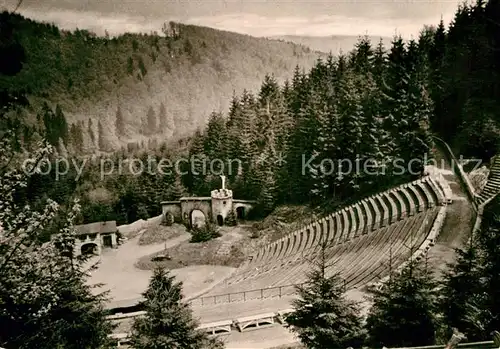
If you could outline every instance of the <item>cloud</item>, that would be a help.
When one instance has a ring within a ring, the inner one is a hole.
[[[226,14],[228,15],[190,18],[187,22],[193,24],[204,25],[221,29],[258,36],[267,36],[290,35],[313,36],[350,35],[356,36],[366,34],[371,35],[392,37],[396,32],[406,38],[418,35],[424,24],[438,25],[441,15],[410,21],[406,19],[377,19],[361,17],[334,15],[325,15],[307,18],[303,17],[269,17],[252,14]],[[446,24],[451,20],[453,13],[442,16]]]
[[[152,20],[149,18],[124,14],[112,15],[104,15],[98,12],[63,10],[57,10],[43,11],[31,9],[27,9],[19,12],[25,16],[37,20],[56,24],[60,28],[71,30],[78,28],[81,29],[87,29],[101,35],[107,30],[112,35],[121,34],[127,32],[135,33],[142,32],[148,33],[152,31],[161,31],[162,26],[165,21],[160,19]]]
[[[342,15],[296,16],[281,16],[275,17],[265,16],[249,13],[234,13],[181,18],[152,18],[121,13],[112,15],[89,11],[25,9],[21,11],[22,15],[38,20],[54,23],[64,29],[88,29],[102,35],[106,29],[111,35],[129,32],[143,32],[160,31],[163,23],[172,20],[190,24],[199,25],[256,36],[301,35],[306,36],[357,35],[392,36],[397,33],[408,39],[412,35],[417,36],[424,24],[438,24],[441,14],[413,20],[403,19],[387,19],[371,18]],[[447,14],[442,14],[446,24],[452,19],[453,11]]]

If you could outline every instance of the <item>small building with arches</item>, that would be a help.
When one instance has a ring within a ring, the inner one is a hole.
[[[101,254],[103,248],[109,247],[110,248],[114,248],[118,245],[117,236],[117,228],[116,221],[106,221],[102,222],[97,222],[75,226],[76,233],[75,254],[76,256],[84,254],[94,254],[98,255]]]
[[[237,219],[242,220],[247,219],[249,211],[255,206],[256,201],[250,200],[242,200],[234,199],[232,191],[225,188],[225,177],[221,175],[222,179],[222,189],[211,190],[211,196],[203,197],[183,197],[176,201],[167,201],[161,202],[163,216],[166,223],[171,224],[174,222],[180,222],[190,227],[204,225],[207,220],[220,226],[224,225],[226,220],[232,211]]]

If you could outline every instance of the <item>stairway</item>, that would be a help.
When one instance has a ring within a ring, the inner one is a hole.
[[[493,164],[490,170],[490,173],[488,177],[487,182],[483,189],[475,198],[478,205],[480,205],[489,199],[497,195],[500,191],[500,156],[496,155],[494,159]]]

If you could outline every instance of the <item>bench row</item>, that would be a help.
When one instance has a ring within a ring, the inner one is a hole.
[[[214,322],[201,324],[197,329],[211,335],[229,334],[234,330],[241,332],[249,331],[278,324],[284,325],[286,322],[286,316],[294,310],[290,308],[274,312],[260,314],[229,320],[218,321]],[[114,333],[109,336],[115,339],[118,341],[118,346],[125,345],[130,343],[129,334],[128,332]],[[142,314],[135,316],[143,316]]]
[[[371,196],[317,221],[262,248],[245,267],[253,268],[257,265],[265,263],[271,260],[283,258],[317,246],[321,242],[326,241],[336,243],[341,243],[359,235],[365,234],[403,218],[412,215],[425,209],[444,204],[447,202],[441,182],[429,177],[424,178],[398,187],[382,193]]]
[[[425,256],[429,249],[433,246],[441,231],[445,220],[447,211],[447,206],[442,206],[436,216],[431,229],[429,233],[423,242],[419,247],[410,257],[397,267],[394,273],[401,273],[406,266],[413,260],[419,261]],[[371,288],[375,288],[380,290],[383,285],[388,280],[389,276],[385,276],[385,277],[376,282],[372,282],[366,285],[367,287]]]

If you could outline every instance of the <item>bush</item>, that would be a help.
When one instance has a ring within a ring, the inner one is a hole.
[[[200,227],[196,226],[191,229],[192,238],[191,238],[190,242],[192,243],[205,242],[216,238],[221,236],[221,235],[218,230],[218,229],[214,224],[207,222],[204,226]]]
[[[231,210],[228,215],[225,221],[227,226],[235,226],[237,225],[237,221],[236,216],[233,210]]]

